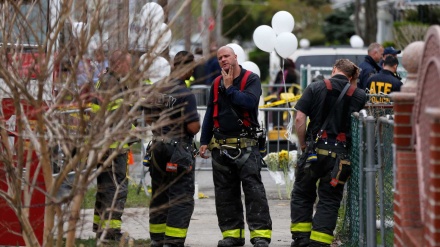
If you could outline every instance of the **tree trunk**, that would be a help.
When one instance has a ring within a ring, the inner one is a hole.
[[[376,42],[377,32],[377,0],[366,0],[365,3],[365,36],[364,38],[365,44],[370,44],[374,42]]]

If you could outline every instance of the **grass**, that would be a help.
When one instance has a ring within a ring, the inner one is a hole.
[[[75,246],[80,247],[95,247],[97,246],[96,239],[77,239],[75,242]],[[142,239],[135,239],[132,246],[135,247],[146,247],[150,246],[150,240]],[[108,244],[108,243],[104,246],[109,247],[118,247],[120,246],[119,243],[115,242],[115,243]],[[128,246],[126,243],[124,246]]]
[[[147,197],[142,187],[138,195],[138,184],[130,183],[128,189],[128,194],[127,201],[125,207],[128,208],[143,207],[147,207],[150,201],[150,197]],[[93,209],[95,202],[95,196],[97,188],[91,186],[85,195],[84,200],[82,207],[85,209]],[[89,239],[76,239],[75,246],[80,247],[97,247],[96,239],[91,238]],[[132,247],[146,247],[150,246],[150,239],[135,239]],[[120,243],[105,244],[106,247],[118,247]],[[123,246],[128,246],[127,244]]]
[[[138,195],[138,192],[137,194],[138,188],[138,184],[129,184],[128,189],[128,194],[127,201],[125,207],[127,208],[146,207],[149,205],[150,199],[151,198],[147,197],[145,193],[143,187]],[[95,201],[96,187],[93,187],[89,188],[85,195],[83,204],[83,208],[88,209],[93,209],[94,207]]]

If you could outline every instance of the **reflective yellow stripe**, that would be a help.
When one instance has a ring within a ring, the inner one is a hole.
[[[122,221],[120,220],[106,220],[102,221],[101,227],[104,228],[108,228],[106,227],[113,229],[121,229]]]
[[[154,224],[150,223],[150,232],[153,233],[165,233],[166,225],[165,223],[161,224]]]
[[[100,88],[101,82],[102,81],[98,80],[95,85],[95,88],[98,89]]]
[[[98,215],[94,215],[93,222],[95,224],[100,224],[100,216]]]
[[[250,237],[251,239],[257,237],[262,238],[266,238],[270,239],[271,237],[271,235],[272,231],[270,230],[254,230],[250,232]]]
[[[244,238],[245,234],[244,236],[244,229],[232,229],[234,230],[229,230],[222,232],[223,238],[231,237],[234,238]]]
[[[187,234],[188,229],[182,228],[178,228],[167,226],[166,225],[165,235],[168,236],[179,238],[185,238]]]
[[[291,223],[291,232],[311,232],[312,227],[312,223],[311,222],[307,222],[305,223]]]
[[[315,241],[327,244],[332,244],[334,237],[334,236],[320,232],[314,231],[312,231],[311,234],[310,239]]]

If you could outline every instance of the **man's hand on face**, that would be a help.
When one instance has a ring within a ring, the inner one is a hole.
[[[232,64],[229,68],[228,72],[226,72],[222,67],[222,71],[221,71],[224,83],[224,85],[226,89],[232,86],[234,77],[233,76],[233,71]]]

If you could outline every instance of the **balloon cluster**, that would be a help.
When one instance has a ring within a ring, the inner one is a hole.
[[[169,63],[166,59],[159,55],[170,45],[172,37],[171,31],[167,24],[164,23],[164,12],[162,7],[158,4],[154,2],[147,2],[142,8],[138,16],[140,27],[140,33],[133,32],[137,37],[137,46],[142,49],[149,51],[140,57],[140,69],[151,82],[154,83],[163,79],[170,75],[171,67]]]
[[[267,25],[262,25],[256,28],[253,34],[253,40],[256,46],[260,49],[266,52],[271,52],[275,50],[278,55],[286,59],[296,51],[298,47],[298,41],[296,37],[292,32],[294,27],[294,18],[289,12],[285,11],[278,11],[272,18],[272,27]]]

